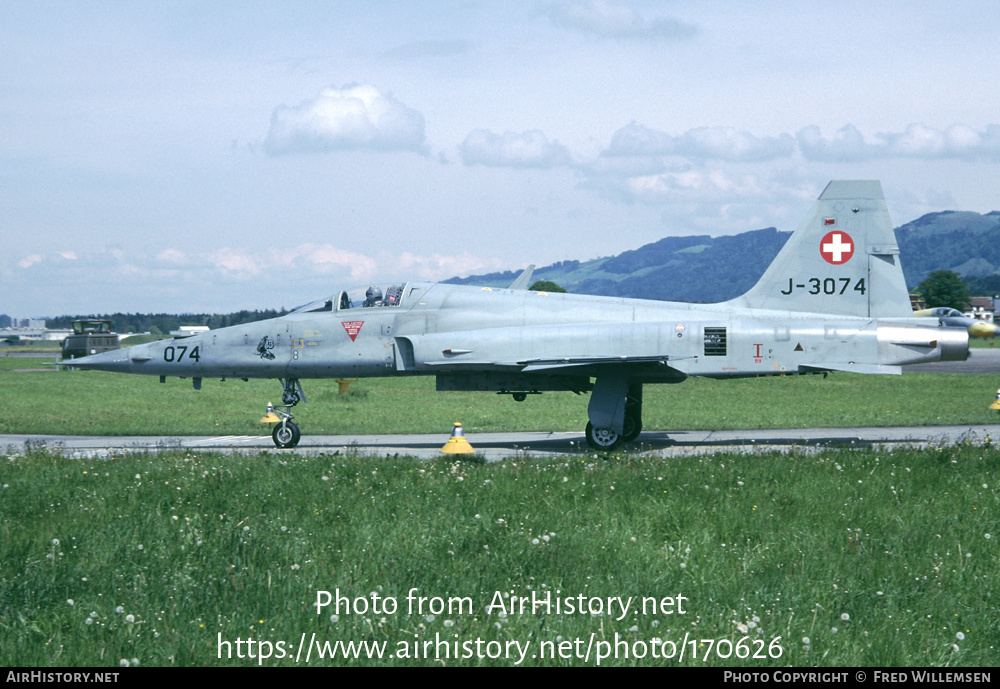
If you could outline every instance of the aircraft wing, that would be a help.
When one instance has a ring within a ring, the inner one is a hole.
[[[570,357],[550,359],[535,359],[517,362],[519,366],[523,366],[522,372],[527,372],[545,371],[570,367],[618,364],[655,363],[667,365],[669,357],[665,356],[610,356],[608,357]]]

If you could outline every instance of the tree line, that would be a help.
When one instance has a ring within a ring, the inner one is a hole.
[[[172,314],[160,313],[156,314],[120,313],[80,316],[64,316],[47,319],[47,327],[51,329],[72,328],[72,321],[84,318],[95,318],[112,321],[112,329],[120,333],[131,333],[150,332],[154,334],[166,334],[177,329],[181,326],[207,326],[214,329],[279,317],[289,312],[285,309],[277,310],[246,310],[225,314]]]

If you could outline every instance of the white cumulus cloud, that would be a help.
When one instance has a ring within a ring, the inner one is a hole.
[[[657,17],[647,18],[631,7],[602,0],[579,0],[575,2],[550,3],[541,8],[541,13],[546,16],[556,25],[594,35],[601,38],[624,39],[648,39],[681,40],[693,37],[698,31],[697,26],[669,17]]]
[[[342,88],[330,87],[322,91],[318,97],[295,106],[280,106],[274,111],[265,144],[266,149],[270,154],[309,153],[336,150],[354,150],[365,149],[425,152],[425,122],[422,114],[370,85],[350,85]]]
[[[501,167],[536,168],[550,168],[569,164],[570,158],[567,149],[556,141],[550,141],[541,131],[535,130],[518,133],[506,132],[502,135],[483,129],[471,131],[459,148],[465,164]]]
[[[890,158],[951,159],[1000,161],[1000,125],[989,125],[982,133],[962,123],[939,129],[920,123],[911,123],[901,132],[879,132],[868,141],[857,128],[850,124],[843,126],[833,137],[825,138],[818,127],[812,126],[800,130],[796,136],[800,150],[806,159],[813,161],[855,162]]]
[[[677,137],[633,122],[615,132],[607,149],[601,154],[605,157],[678,156],[694,160],[719,160],[733,162],[763,162],[791,156],[795,150],[795,140],[788,134],[781,134],[776,137],[759,137],[747,132],[724,127],[702,127],[689,130]]]

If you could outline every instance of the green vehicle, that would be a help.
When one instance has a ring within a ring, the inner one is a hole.
[[[74,334],[69,336],[63,341],[62,352],[62,359],[72,359],[112,350],[121,349],[118,334],[111,332],[111,320],[89,319],[72,321]]]

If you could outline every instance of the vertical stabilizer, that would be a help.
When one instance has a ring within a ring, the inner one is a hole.
[[[908,317],[912,315],[908,293],[899,260],[899,251],[879,181],[831,181],[806,217],[789,239],[757,284],[749,292],[729,303],[735,306],[750,308],[864,317]]]

